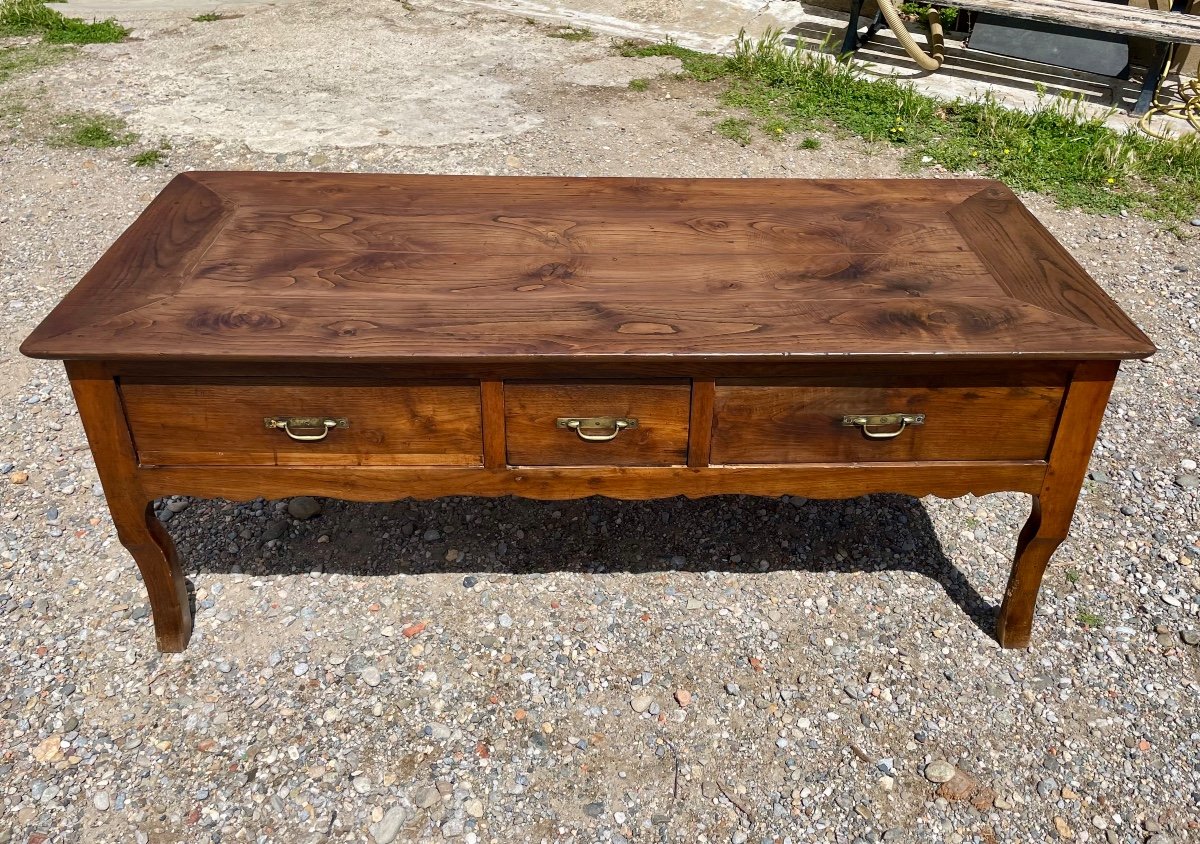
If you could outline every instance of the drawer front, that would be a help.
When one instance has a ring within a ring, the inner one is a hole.
[[[594,383],[551,383],[517,382],[504,385],[507,456],[509,464],[529,466],[579,466],[583,465],[660,466],[686,464],[691,390],[688,381],[665,383],[635,382]],[[580,427],[560,427],[559,420],[584,420]],[[635,426],[618,429],[619,421],[637,420]]]
[[[747,464],[967,460],[1044,460],[1047,456],[1064,391],[1062,386],[940,386],[935,388],[878,386],[773,385],[719,382],[716,388],[715,413],[711,458],[713,464]],[[846,417],[890,415],[924,416],[920,424],[875,419],[873,424],[844,424]]]
[[[482,465],[480,390],[477,384],[360,384],[348,383],[312,384],[265,383],[252,379],[232,379],[218,383],[145,382],[122,380],[121,393],[141,465],[442,465]],[[287,427],[267,428],[264,419],[290,420]]]

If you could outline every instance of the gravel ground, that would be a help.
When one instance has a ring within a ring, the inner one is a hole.
[[[16,346],[176,170],[229,168],[698,176],[846,176],[896,174],[894,155],[831,136],[819,152],[761,140],[745,148],[713,135],[713,88],[660,77],[642,94],[624,86],[644,70],[610,61],[605,40],[567,44],[519,21],[423,5],[392,24],[419,50],[423,33],[465,26],[496,55],[522,54],[470,72],[503,83],[503,120],[476,139],[335,146],[301,125],[288,148],[235,141],[253,108],[238,102],[230,125],[161,127],[165,55],[187,60],[203,31],[186,21],[6,84],[0,97],[41,89],[32,111],[0,135],[0,645],[0,842],[436,841],[761,842],[1184,842],[1200,838],[1200,592],[1196,461],[1200,456],[1200,390],[1196,306],[1200,241],[1186,225],[1183,239],[1145,221],[1064,212],[1033,196],[1031,208],[1161,346],[1158,356],[1123,368],[1071,534],[1047,574],[1030,651],[1000,651],[989,633],[1027,501],[1016,494],[942,501],[885,496],[842,502],[736,497],[632,503],[595,499],[557,503],[461,498],[373,505],[303,499],[241,503],[168,499],[160,509],[197,591],[196,633],[186,654],[159,656],[138,572],[117,542],[61,366],[20,358]],[[172,140],[166,167],[131,168],[127,150],[81,151],[47,146],[40,116],[75,105],[83,93]],[[393,7],[385,0],[329,5],[330,17],[268,10],[220,25],[309,27],[308,38],[337,44],[341,18]]]

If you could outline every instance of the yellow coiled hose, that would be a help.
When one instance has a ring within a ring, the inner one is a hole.
[[[1146,134],[1159,139],[1166,139],[1172,136],[1169,131],[1155,129],[1151,124],[1154,117],[1160,115],[1179,118],[1187,121],[1193,129],[1200,133],[1200,81],[1193,79],[1186,82],[1181,81],[1176,88],[1181,104],[1160,103],[1162,84],[1156,92],[1153,105],[1139,121],[1138,126]],[[1172,55],[1168,57],[1167,67],[1173,58],[1175,45],[1171,45]]]
[[[940,15],[936,9],[929,9],[927,19],[930,31],[930,52],[926,53],[907,30],[892,0],[877,0],[879,9],[887,24],[910,57],[925,71],[934,71],[941,67],[945,58],[943,32]]]

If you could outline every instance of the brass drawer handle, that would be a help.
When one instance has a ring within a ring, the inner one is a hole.
[[[898,414],[862,415],[848,415],[842,417],[842,425],[850,427],[860,427],[864,435],[873,439],[890,439],[898,436],[910,425],[924,425],[925,414]],[[870,430],[871,427],[890,426],[900,425],[896,430],[880,432]]]
[[[558,418],[555,427],[574,430],[580,439],[590,442],[605,442],[613,440],[624,430],[636,428],[639,421],[635,418],[592,417],[588,418]]]
[[[307,417],[268,417],[263,420],[267,429],[281,429],[293,440],[305,442],[319,441],[325,439],[333,428],[348,428],[348,420],[344,418]],[[319,431],[319,433],[300,433],[305,431]]]

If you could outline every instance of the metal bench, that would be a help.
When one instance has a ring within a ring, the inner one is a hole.
[[[1139,97],[1132,111],[1133,116],[1140,116],[1150,108],[1169,57],[1169,45],[1200,45],[1200,16],[1185,13],[1190,0],[1174,0],[1170,11],[1140,8],[1093,0],[946,0],[961,9],[986,12],[1049,23],[1063,24],[1096,31],[1102,31],[1150,39],[1156,43],[1155,54],[1147,70]],[[842,52],[851,54],[865,44],[885,24],[879,12],[863,34],[858,33],[858,21],[864,0],[853,0]]]

